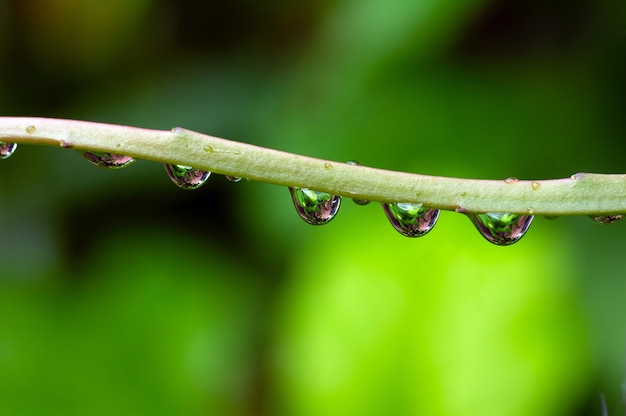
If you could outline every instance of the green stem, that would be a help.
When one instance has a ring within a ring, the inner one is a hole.
[[[190,166],[220,174],[240,177],[284,186],[309,188],[347,197],[384,202],[399,202],[420,203],[430,207],[463,212],[500,212],[554,216],[567,215],[610,215],[626,213],[626,174],[613,175],[580,173],[564,179],[527,181],[481,180],[430,176],[384,170],[313,158],[223,139],[179,128],[163,131],[108,124],[71,120],[38,118],[0,117],[0,141],[54,146],[127,155],[135,158]]]

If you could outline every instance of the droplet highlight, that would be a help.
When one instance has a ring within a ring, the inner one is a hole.
[[[0,159],[3,160],[8,158],[14,153],[17,148],[17,143],[14,143],[0,142]]]
[[[314,225],[322,225],[331,221],[336,215],[340,207],[341,200],[341,196],[335,196],[325,192],[316,191],[306,188],[293,188],[289,188],[293,201],[294,205],[299,216],[308,223]]]
[[[611,224],[616,223],[622,220],[623,216],[624,215],[603,215],[601,216],[590,216],[591,219],[600,224]]]
[[[523,237],[532,222],[534,217],[531,215],[525,215],[506,213],[484,213],[482,214],[468,214],[468,216],[483,237],[493,244],[504,246],[513,244]]]
[[[422,206],[422,204],[406,203],[383,203],[382,206],[384,211],[392,226],[401,234],[407,237],[420,237],[428,233],[436,224],[440,211]]]
[[[225,178],[229,181],[235,183],[237,183],[241,181],[243,179],[240,177],[225,175]]]
[[[504,182],[507,184],[513,184],[519,182],[519,179],[515,177],[509,177],[504,180]]]
[[[534,181],[532,181],[531,184],[532,189],[534,190],[538,190],[542,187],[541,186],[540,182]]]
[[[103,168],[112,169],[118,169],[126,167],[134,163],[135,159],[131,157],[117,154],[102,152],[86,151],[81,153],[83,157],[91,163],[95,165]]]
[[[165,164],[164,166],[169,178],[179,187],[186,190],[193,190],[198,188],[206,182],[210,176],[211,172],[198,169],[189,166],[173,164]]]

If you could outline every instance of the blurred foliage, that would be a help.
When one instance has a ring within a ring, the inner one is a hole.
[[[5,220],[0,239],[0,409],[3,414],[228,414],[239,415],[286,414],[571,415],[600,414],[600,392],[607,396],[611,415],[620,412],[619,390],[624,362],[623,326],[626,259],[620,254],[624,224],[602,227],[585,218],[536,219],[527,236],[512,247],[494,247],[482,239],[468,220],[455,213],[443,213],[433,232],[413,241],[394,232],[376,203],[361,208],[345,200],[338,218],[325,227],[310,227],[295,215],[287,190],[261,183],[231,184],[217,176],[197,192],[183,192],[168,182],[162,166],[139,160],[132,168],[111,172],[91,167],[74,152],[23,145],[1,165],[0,214]],[[120,0],[104,2],[69,0],[7,0],[0,3],[0,114],[63,117],[167,129],[175,126],[338,161],[356,159],[365,165],[446,176],[544,178],[565,177],[578,171],[624,172],[626,85],[626,8],[621,0],[575,1],[404,0],[266,1]]]

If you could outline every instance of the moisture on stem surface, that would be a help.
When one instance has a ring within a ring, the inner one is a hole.
[[[39,118],[0,117],[0,142],[48,145],[79,150],[129,156],[136,159],[144,159],[168,164],[190,166],[204,171],[291,187],[313,189],[335,195],[387,203],[408,203],[421,204],[426,207],[470,213],[485,213],[489,212],[549,216],[574,215],[614,215],[626,213],[626,174],[613,175],[578,173],[563,179],[522,181],[518,180],[481,180],[431,176],[377,169],[353,164],[313,158],[219,138],[179,128],[165,131],[83,121]]]

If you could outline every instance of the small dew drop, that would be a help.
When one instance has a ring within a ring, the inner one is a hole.
[[[611,224],[619,222],[623,217],[623,215],[603,215],[599,216],[590,216],[591,219],[600,224]]]
[[[356,204],[361,206],[369,204],[372,201],[365,199],[354,198],[353,201]],[[356,166],[360,166],[360,162],[359,162],[355,160],[350,160],[346,162],[349,165]]]
[[[135,162],[135,159],[129,156],[120,155],[116,154],[101,152],[86,151],[81,153],[88,161],[97,166],[109,169],[119,169],[130,165]]]
[[[504,180],[504,182],[507,184],[513,184],[519,182],[519,179],[515,177],[509,177]]]
[[[15,143],[0,142],[0,160],[3,160],[8,158],[14,153],[17,148],[17,144]]]
[[[243,179],[240,177],[225,175],[225,178],[229,181],[235,183],[237,183],[241,181]]]
[[[313,225],[322,225],[331,221],[336,215],[340,207],[341,200],[341,196],[334,196],[328,193],[313,190],[306,188],[291,188],[290,186],[289,190],[291,194],[295,208],[299,216],[306,222]]]
[[[545,219],[550,220],[554,220],[558,219],[558,216],[554,215],[552,216],[544,216]]]
[[[366,199],[354,198],[352,199],[355,204],[362,206],[369,204],[371,201]]]
[[[206,182],[212,173],[210,172],[183,165],[169,164],[165,164],[165,169],[171,181],[179,187],[186,190],[193,190],[198,188]]]
[[[467,196],[467,192],[462,192],[460,196],[462,197],[466,197]]]
[[[384,211],[392,226],[401,234],[408,237],[420,237],[428,233],[436,224],[440,210],[423,207],[422,204],[404,203],[383,203],[382,206]]]
[[[534,217],[530,215],[524,215],[505,213],[485,213],[483,214],[468,214],[468,216],[483,237],[493,244],[504,246],[513,244],[523,237],[532,222]]]
[[[36,127],[32,125],[31,125],[27,127],[26,128],[26,132],[31,135],[36,133]]]
[[[536,181],[532,181],[531,184],[532,189],[535,190],[539,190],[541,188],[541,184],[540,183]]]
[[[529,215],[533,215],[534,213],[534,209],[531,207],[530,206],[527,210],[527,214]]]
[[[324,164],[324,169],[327,170],[332,170],[333,166],[331,165],[333,164],[327,163]]]
[[[208,146],[203,147],[203,150],[208,153],[213,153],[214,151],[214,150],[213,146],[208,145]]]

